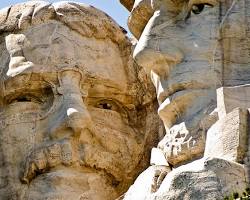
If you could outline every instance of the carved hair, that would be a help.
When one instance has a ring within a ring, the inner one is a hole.
[[[105,38],[109,38],[115,42],[118,43],[122,42],[125,38],[124,30],[115,23],[113,19],[103,12],[93,7],[84,4],[69,2],[60,2],[52,4],[44,1],[28,1],[28,2],[17,4],[0,10],[0,34],[7,32],[16,32],[27,29],[28,27],[36,25],[45,23],[51,20],[59,21],[63,23],[69,27],[82,35],[86,37]]]

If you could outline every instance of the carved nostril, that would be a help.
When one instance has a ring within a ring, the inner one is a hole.
[[[67,126],[73,130],[75,136],[79,136],[79,135],[81,132],[83,130],[90,127],[91,123],[91,119],[90,115],[87,110],[83,110],[79,111],[77,109],[73,108],[69,108],[67,111]]]
[[[79,137],[79,136],[82,131],[82,130],[90,128],[92,121],[89,113],[85,106],[83,105],[82,107],[78,106],[79,108],[75,107],[61,108],[65,111],[63,113],[59,111],[60,115],[61,116],[56,116],[55,120],[51,120],[52,123],[50,129],[49,134],[51,139],[62,139],[72,137]]]
[[[182,62],[183,58],[184,58],[183,53],[178,50],[178,48],[174,47],[168,48],[164,48],[160,50],[151,49],[150,47],[144,47],[136,46],[135,50],[134,51],[133,56],[137,64],[143,67],[149,72],[153,70],[159,74],[165,73],[169,71],[171,66],[179,63]]]

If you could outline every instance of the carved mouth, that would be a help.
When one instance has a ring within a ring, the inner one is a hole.
[[[202,109],[202,105],[204,104],[203,108],[206,109],[207,105],[208,105],[208,101],[211,102],[211,100],[209,88],[203,87],[198,88],[194,87],[185,88],[179,87],[178,89],[178,87],[174,89],[176,90],[171,90],[171,92],[169,92],[167,96],[162,96],[162,101],[163,102],[159,101],[159,106],[158,113],[160,117],[163,121],[166,129],[168,130],[169,129],[174,125],[188,119],[191,120],[192,114],[197,112]],[[200,102],[196,108],[195,106],[196,102]],[[189,114],[188,112],[188,108],[190,112]]]
[[[53,168],[47,169],[42,172],[38,173],[37,171],[36,176],[29,180],[29,184],[31,184],[34,180],[38,179],[42,180],[47,179],[54,180],[52,179],[57,179],[58,177],[64,180],[71,179],[71,177],[77,174],[77,177],[73,178],[76,180],[79,179],[83,179],[83,177],[87,177],[93,175],[102,177],[103,178],[104,176],[113,187],[117,187],[120,183],[115,177],[104,169],[98,168],[94,168],[86,166],[77,167],[73,166],[67,166],[59,165]]]

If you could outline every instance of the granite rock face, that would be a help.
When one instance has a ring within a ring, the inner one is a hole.
[[[125,192],[139,173],[149,165],[149,158],[150,150],[158,141],[159,120],[156,112],[155,99],[153,87],[142,69],[132,61],[130,42],[118,25],[108,16],[94,7],[78,3],[60,2],[52,4],[42,1],[29,1],[0,10],[0,158],[0,200],[7,200],[59,200],[112,200],[117,198]]]
[[[124,6],[129,10],[131,10],[133,7],[134,1],[128,0],[120,0],[120,3]]]
[[[158,150],[152,150],[152,165],[140,175],[126,194],[124,199],[129,200],[160,199],[221,199],[234,192],[242,193],[249,183],[249,99],[250,67],[249,25],[250,19],[249,14],[250,4],[249,0],[210,0],[204,1],[140,0],[131,0],[130,3],[134,3],[128,22],[129,27],[132,33],[138,40],[133,55],[137,64],[143,67],[150,76],[156,90],[159,105],[158,113],[165,126],[165,134],[157,146]],[[160,174],[158,167],[162,167]]]

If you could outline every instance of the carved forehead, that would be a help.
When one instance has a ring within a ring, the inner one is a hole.
[[[128,21],[128,26],[132,34],[138,39],[143,31],[145,26],[153,15],[155,10],[160,5],[164,5],[164,6],[169,8],[175,10],[175,12],[182,12],[184,7],[190,9],[190,5],[192,8],[192,5],[197,4],[203,4],[201,3],[215,5],[221,0],[133,0],[135,1],[130,1],[128,2],[133,3],[133,7],[130,10],[130,15]],[[125,0],[121,2],[123,5],[127,3],[127,1]]]
[[[151,17],[153,16],[154,10],[153,5],[163,3],[169,5],[167,4],[174,6],[173,5],[177,7],[178,4],[189,1],[187,0],[167,0],[163,1],[157,0],[136,0],[134,1],[130,1],[131,4],[133,2],[133,5],[131,9],[130,10],[131,12],[128,21],[128,26],[132,34],[133,34],[138,40],[144,28],[148,22]],[[124,0],[123,4],[124,2],[126,5],[127,1],[125,0]]]
[[[34,70],[44,70],[48,70],[52,67],[59,66],[59,68],[65,66],[70,67],[79,66],[86,69],[90,72],[96,72],[96,74],[105,78],[114,73],[124,81],[124,75],[128,68],[129,56],[130,43],[121,29],[111,18],[101,11],[93,7],[84,4],[69,2],[60,2],[52,4],[44,1],[27,1],[29,2],[14,5],[8,8],[0,10],[0,38],[2,42],[1,49],[3,49],[2,54],[2,58],[10,57],[10,63],[6,62],[6,58],[1,61],[2,70],[9,71],[10,65],[27,66],[33,65]],[[5,45],[7,49],[4,53]],[[21,67],[12,67],[16,69]],[[122,73],[115,73],[122,71]]]
[[[40,74],[52,74],[67,68],[77,68],[81,71],[88,74],[93,77],[98,77],[98,80],[109,80],[115,83],[120,84],[126,87],[128,77],[133,77],[135,72],[131,70],[132,74],[127,73],[127,68],[130,67],[128,58],[124,58],[127,62],[123,62],[123,56],[121,53],[117,44],[110,40],[101,40],[93,37],[88,38],[72,32],[66,25],[55,23],[44,24],[33,27],[22,33],[16,34],[9,34],[6,38],[5,43],[7,54],[9,54],[10,60],[9,62],[0,64],[5,67],[5,74],[12,77],[23,71],[29,71]]]

